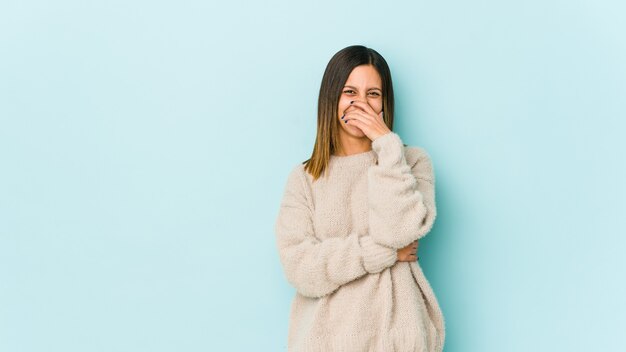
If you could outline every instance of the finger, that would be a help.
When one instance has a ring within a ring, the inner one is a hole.
[[[365,134],[369,127],[369,126],[361,121],[356,119],[352,119],[348,120],[345,120],[345,123],[348,125],[356,127],[360,129],[361,129]]]
[[[363,110],[355,106],[351,105],[350,105],[345,109],[344,109],[343,113],[344,115],[348,113],[348,112],[355,111],[361,111]]]
[[[343,120],[346,121],[351,119],[355,119],[369,125],[372,123],[371,119],[372,118],[361,111],[357,110],[353,110],[353,111],[348,112],[344,115]]]
[[[354,127],[359,129],[364,133],[367,135],[370,128],[368,125],[359,120],[353,118],[348,120],[349,119],[343,120],[346,125]]]
[[[369,104],[370,103],[367,103],[359,101],[351,101],[351,105],[354,106],[361,108],[364,111],[368,113],[374,115],[372,116],[376,116],[378,115]]]

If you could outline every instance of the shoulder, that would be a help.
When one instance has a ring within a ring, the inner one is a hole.
[[[305,165],[301,163],[297,163],[291,167],[291,169],[288,174],[287,181],[287,185],[294,184],[291,186],[296,186],[301,185],[302,182],[304,178],[304,176],[306,172],[304,166]]]
[[[407,163],[410,167],[413,173],[420,178],[430,181],[433,181],[434,177],[433,163],[431,159],[430,155],[427,150],[423,147],[419,146],[411,146],[405,145],[404,150],[405,158]]]
[[[296,190],[300,192],[305,191],[310,187],[312,180],[312,175],[307,172],[304,163],[299,162],[299,163],[293,165],[290,170],[287,177],[286,188],[292,191]]]
[[[405,145],[404,150],[405,158],[408,165],[412,167],[421,162],[431,162],[431,158],[429,154],[426,149],[420,146],[413,146]]]

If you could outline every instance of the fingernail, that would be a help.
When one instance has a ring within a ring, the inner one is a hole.
[[[345,115],[345,114],[341,116],[341,119],[343,119]]]
[[[353,104],[354,101],[350,101],[350,104]]]
[[[349,122],[347,121],[349,120],[344,120],[345,123]]]

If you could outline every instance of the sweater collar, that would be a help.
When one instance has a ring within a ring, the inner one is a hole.
[[[368,166],[373,164],[376,162],[377,156],[374,150],[370,149],[369,151],[362,152],[345,156],[331,155],[329,162],[330,165],[339,166],[343,167],[344,166],[350,167],[363,166]]]

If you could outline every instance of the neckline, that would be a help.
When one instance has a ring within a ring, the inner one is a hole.
[[[362,165],[371,165],[376,159],[376,154],[374,150],[370,148],[370,150],[363,152],[347,155],[342,156],[338,155],[331,155],[330,158],[329,163],[335,165],[347,165],[351,166]]]

